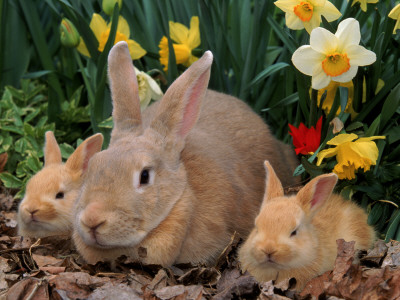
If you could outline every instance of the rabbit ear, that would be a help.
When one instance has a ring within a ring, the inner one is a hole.
[[[44,161],[45,161],[44,165],[47,166],[51,164],[58,164],[62,162],[61,152],[58,144],[52,131],[47,131],[45,134],[45,138],[44,157]]]
[[[266,173],[266,186],[264,198],[264,202],[265,202],[277,197],[283,197],[284,195],[284,191],[282,185],[273,168],[269,161],[265,161],[264,164],[265,169]]]
[[[81,175],[84,174],[87,169],[90,158],[96,153],[100,151],[102,146],[103,140],[103,135],[99,133],[88,138],[80,144],[70,157],[68,159],[65,166],[76,173],[81,172]]]
[[[151,127],[164,135],[172,134],[174,137],[185,138],[197,121],[199,114],[202,100],[206,91],[209,82],[211,65],[213,60],[213,54],[208,50],[199,60],[195,62],[178,78],[174,81],[165,94],[158,108],[157,118],[152,122]]]
[[[319,207],[330,197],[337,182],[338,176],[333,173],[318,176],[312,180],[301,189],[297,195],[297,199],[305,211],[309,211],[312,213],[318,210]]]
[[[113,112],[114,130],[118,131],[125,130],[141,129],[141,117],[139,93],[138,83],[127,43],[122,41],[114,45],[112,49],[110,50],[108,58],[108,72],[113,102]]]

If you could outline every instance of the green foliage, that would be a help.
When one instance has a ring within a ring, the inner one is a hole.
[[[21,90],[10,86],[6,86],[0,102],[0,153],[8,152],[8,159],[6,167],[7,172],[0,173],[0,179],[6,188],[20,189],[16,196],[18,199],[23,195],[27,180],[42,168],[43,149],[45,132],[49,130],[55,131],[55,124],[48,121],[47,113],[48,101],[45,95],[47,91],[47,86],[36,82],[32,82],[24,79],[21,83]],[[56,132],[56,136],[64,141],[60,146],[63,158],[67,158],[73,151],[73,147],[69,145],[66,141],[75,142],[78,138],[82,136],[82,132],[79,128],[80,123],[89,121],[88,107],[76,107],[79,100],[82,87],[73,94],[73,98],[69,101],[64,101],[61,106],[61,113],[59,117],[63,121],[63,125]]]

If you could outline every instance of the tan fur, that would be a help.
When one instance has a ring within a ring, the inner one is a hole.
[[[293,185],[298,181],[291,175],[296,165],[296,156],[289,146],[279,143],[270,133],[266,125],[248,106],[238,99],[207,89],[212,59],[211,53],[207,52],[171,85],[162,100],[152,105],[141,116],[136,87],[126,88],[126,76],[132,76],[130,56],[126,44],[121,42],[114,46],[109,55],[109,74],[114,106],[113,115],[115,124],[109,148],[97,154],[90,160],[88,173],[76,210],[74,241],[79,252],[89,263],[107,259],[111,260],[123,254],[131,256],[142,262],[169,265],[182,262],[203,263],[212,263],[228,243],[235,230],[245,237],[250,231],[264,192],[264,180],[265,172],[262,166],[264,159],[269,159],[276,168],[285,185]],[[152,183],[140,187],[138,179],[145,168],[151,170]],[[146,248],[147,256],[139,255]],[[127,111],[135,109],[127,117]],[[291,153],[288,158],[284,153]],[[292,166],[286,163],[292,161]]]
[[[49,130],[46,134],[46,140],[44,152],[45,158],[45,166],[27,182],[25,195],[19,206],[18,215],[18,225],[19,235],[33,237],[41,237],[62,234],[70,234],[72,231],[72,220],[71,216],[73,204],[77,197],[82,183],[82,176],[84,171],[87,167],[87,162],[94,153],[100,151],[102,146],[103,138],[101,134],[94,135],[85,140],[74,152],[69,158],[65,164],[62,163],[61,152],[53,133]],[[64,192],[64,197],[59,199],[55,199],[58,192]]]
[[[275,280],[279,281],[289,278],[295,277],[297,281],[296,289],[301,290],[310,279],[333,268],[337,252],[336,240],[342,238],[348,241],[356,241],[355,247],[359,249],[367,249],[371,247],[375,239],[375,233],[372,227],[367,224],[367,214],[353,202],[347,201],[338,195],[330,195],[337,181],[337,176],[333,174],[327,174],[316,177],[300,190],[297,196],[284,197],[281,185],[271,165],[265,161],[267,173],[266,183],[267,187],[263,205],[255,221],[255,227],[248,238],[239,250],[239,259],[243,271],[248,271],[260,282]],[[267,197],[269,193],[275,194],[274,198]],[[297,230],[295,235],[291,236],[295,229]]]

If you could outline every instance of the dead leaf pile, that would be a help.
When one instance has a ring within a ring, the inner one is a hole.
[[[338,241],[338,254],[334,269],[311,280],[301,293],[295,292],[296,279],[289,279],[281,283],[268,282],[260,283],[248,274],[242,274],[236,256],[237,247],[242,242],[237,236],[233,236],[231,241],[219,258],[214,266],[177,265],[167,268],[156,265],[143,265],[123,256],[117,259],[112,267],[109,263],[86,264],[74,249],[71,239],[65,236],[56,236],[39,239],[28,239],[16,235],[16,204],[6,196],[0,194],[0,299],[123,299],[149,299],[153,300],[182,299],[326,299],[400,299],[400,243],[395,241],[385,243],[381,240],[377,242],[374,248],[364,253],[358,253],[354,250],[352,242]]]

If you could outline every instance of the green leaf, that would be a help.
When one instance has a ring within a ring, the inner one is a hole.
[[[20,188],[23,184],[22,180],[21,180],[9,173],[5,172],[1,173],[0,174],[0,179],[3,183],[6,188],[16,188],[14,189]]]
[[[378,115],[378,116],[372,123],[369,127],[365,134],[367,137],[376,135],[379,131],[379,127],[381,120],[381,115]]]
[[[356,122],[351,123],[350,125],[346,127],[346,131],[350,132],[363,127],[363,123],[361,122],[356,121]]]
[[[59,145],[60,147],[62,158],[66,159],[69,158],[70,155],[74,152],[74,148],[70,145],[65,143],[63,143]]]
[[[399,229],[400,219],[400,210],[398,209],[394,214],[394,215],[391,219],[390,224],[389,222],[389,227],[386,233],[385,238],[385,242],[389,242],[392,239],[394,239],[396,233]]]
[[[383,106],[381,114],[381,120],[380,124],[381,128],[384,128],[388,122],[396,112],[397,111],[393,108],[398,108],[400,103],[400,83],[396,85],[396,86],[390,93],[388,97],[386,99]]]
[[[373,207],[368,215],[368,221],[367,221],[369,225],[375,225],[381,217],[383,213],[383,208],[381,203],[376,203]]]
[[[259,83],[266,78],[279,71],[289,66],[289,64],[281,62],[279,62],[275,64],[269,66],[260,73],[249,83],[248,88],[249,88]]]

